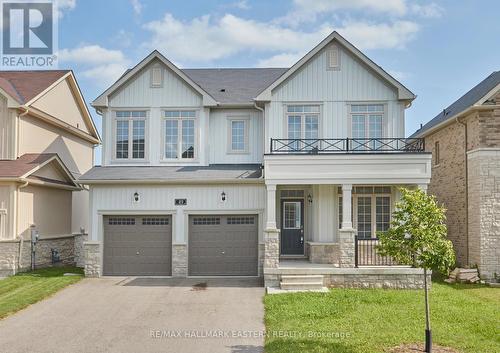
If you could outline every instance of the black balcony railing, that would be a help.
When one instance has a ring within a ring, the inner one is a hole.
[[[347,153],[347,152],[356,153],[413,153],[424,152],[425,148],[424,143],[424,139],[418,138],[346,138],[342,139],[338,138],[334,139],[272,139],[271,140],[270,152],[273,154],[291,153],[314,154]]]
[[[380,255],[376,246],[380,243],[378,238],[360,238],[356,236],[355,239],[355,263],[356,267],[361,266],[392,266],[397,264],[391,257],[385,256]]]

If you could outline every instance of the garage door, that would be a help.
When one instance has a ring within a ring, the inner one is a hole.
[[[104,216],[104,225],[103,274],[108,275],[171,275],[171,241],[172,237],[171,216]]]
[[[189,274],[205,276],[213,275],[246,276],[256,276],[258,263],[258,215],[202,215],[189,217]]]

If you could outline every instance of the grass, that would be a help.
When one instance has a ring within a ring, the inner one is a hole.
[[[268,333],[265,346],[266,353],[322,352],[349,353],[372,353],[383,352],[388,348],[404,343],[423,342],[424,336],[424,303],[423,290],[379,290],[333,289],[328,293],[302,293],[271,295],[265,296],[265,322]],[[446,284],[442,282],[434,282],[430,293],[431,313],[431,323],[434,343],[454,348],[465,353],[483,353],[500,352],[500,289],[480,285]],[[336,333],[345,333],[346,337],[310,337],[309,332]],[[286,332],[289,337],[283,337]]]
[[[18,311],[51,295],[63,288],[79,281],[83,278],[83,274],[82,269],[71,267],[55,267],[41,269],[31,272],[21,273],[2,280],[0,280],[0,319]],[[63,276],[64,273],[77,273],[77,276]]]

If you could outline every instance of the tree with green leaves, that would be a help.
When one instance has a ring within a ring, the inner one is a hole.
[[[378,234],[379,240],[378,250],[381,256],[389,256],[402,265],[409,265],[424,269],[425,308],[426,320],[426,332],[425,351],[430,353],[432,349],[432,337],[431,333],[428,285],[428,270],[436,270],[446,275],[455,264],[455,256],[451,241],[446,238],[447,233],[445,209],[437,204],[435,197],[428,195],[421,189],[412,190],[401,188],[402,198],[396,205],[389,230]]]

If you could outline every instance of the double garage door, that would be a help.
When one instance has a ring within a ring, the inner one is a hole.
[[[258,215],[200,215],[189,217],[188,252],[188,274],[194,276],[218,276],[222,275],[243,276],[257,276],[258,250]],[[170,276],[172,272],[172,221],[171,216],[104,216],[104,228],[103,275],[149,275]]]

